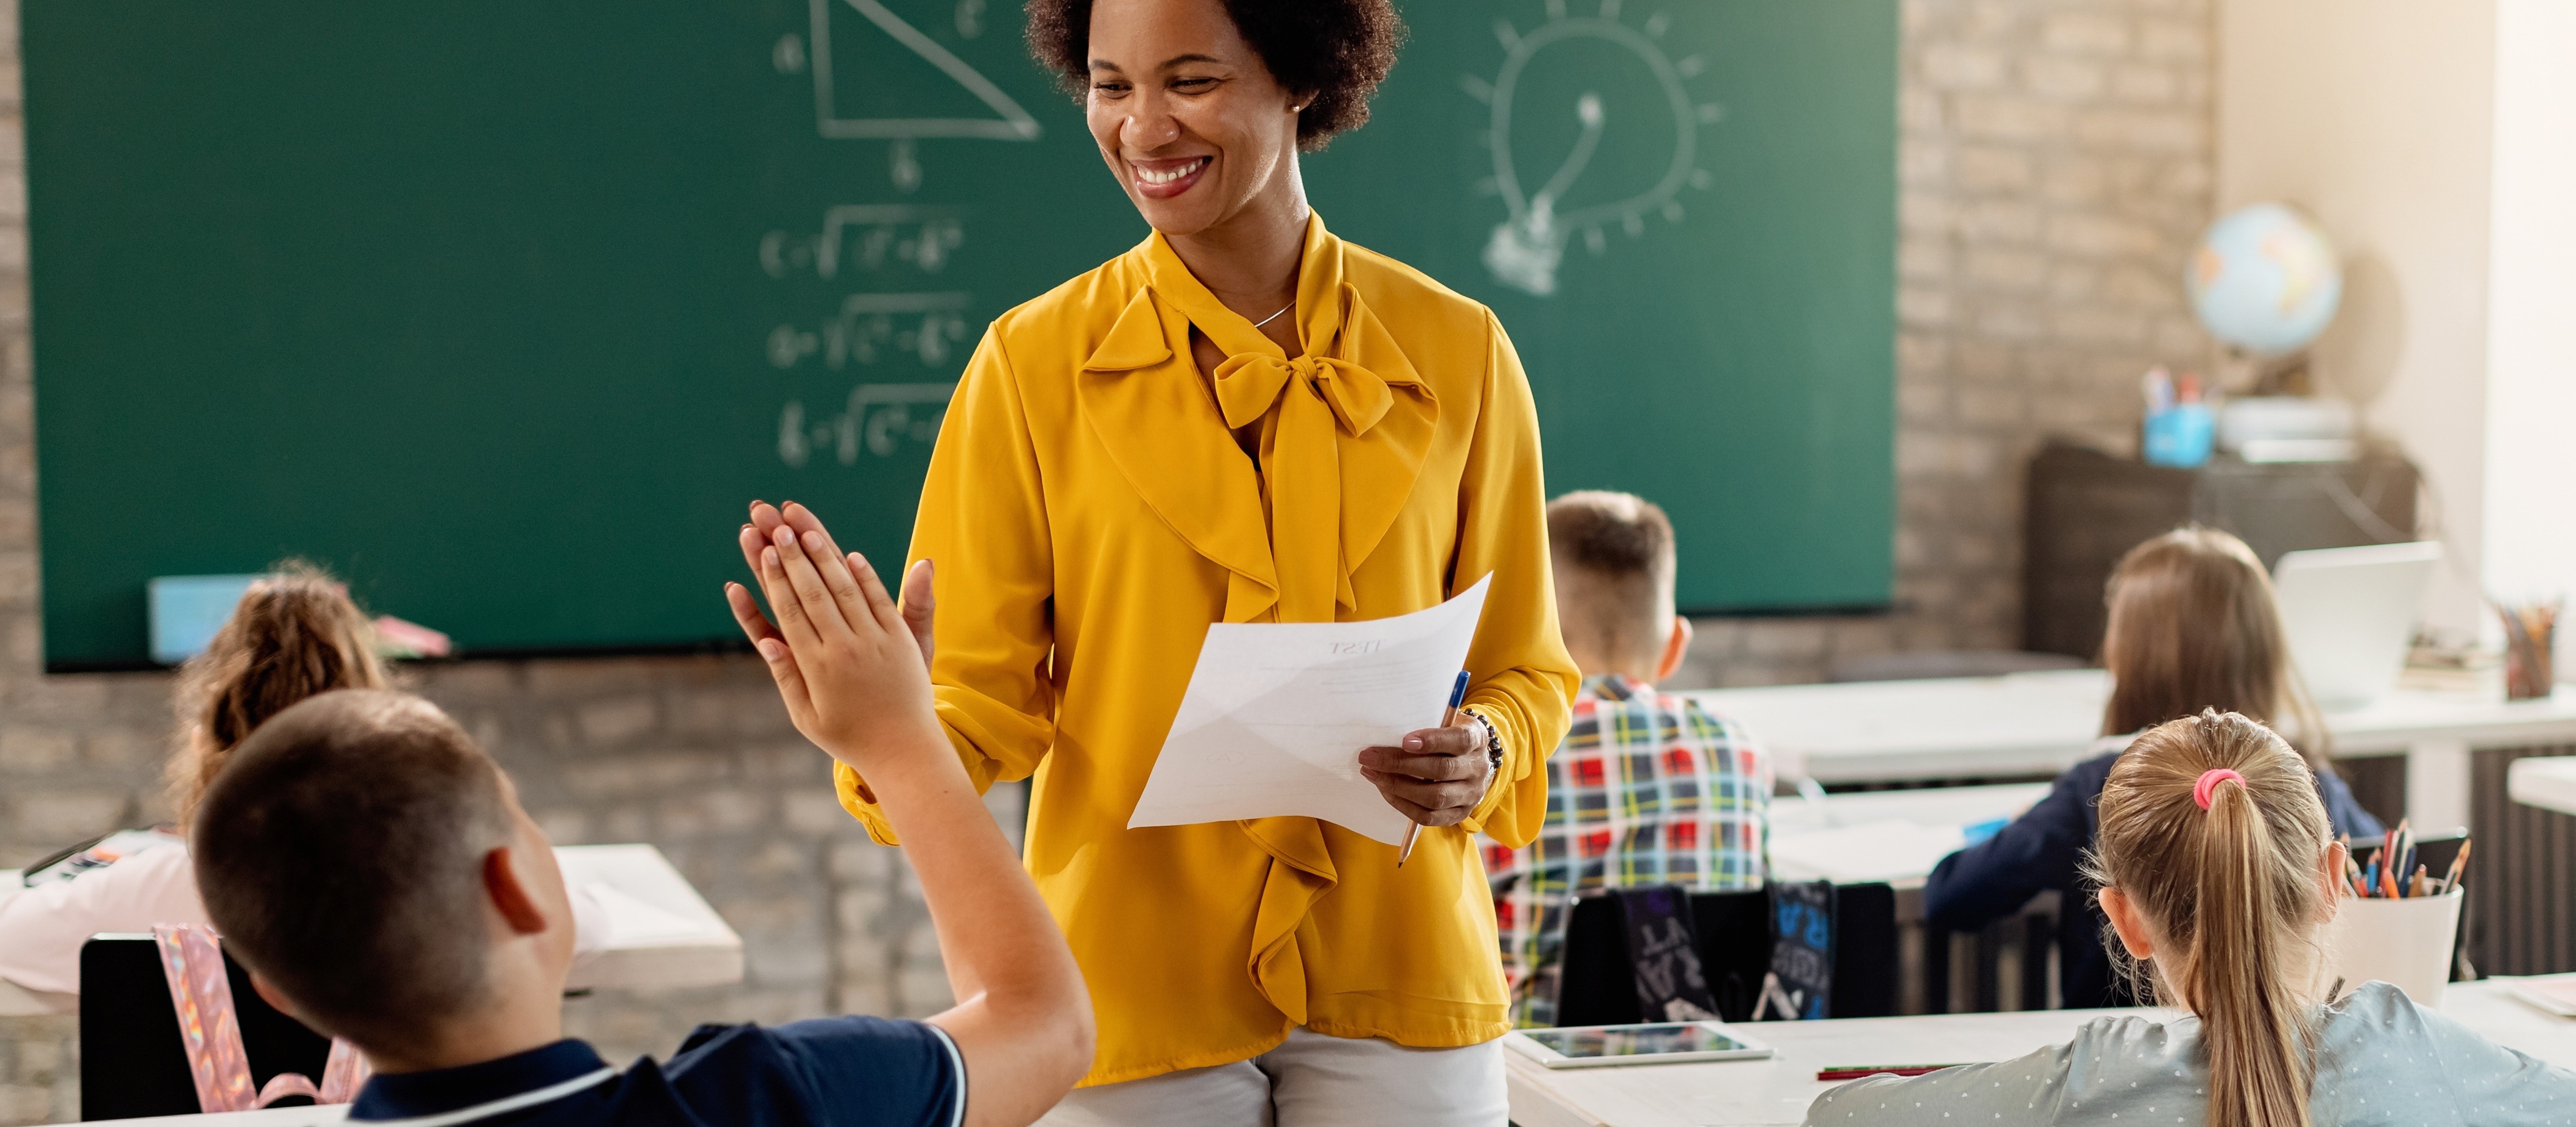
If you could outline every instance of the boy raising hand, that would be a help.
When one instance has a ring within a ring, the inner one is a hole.
[[[666,1064],[643,1058],[620,1074],[584,1043],[561,1038],[560,996],[571,957],[572,915],[550,846],[497,766],[437,707],[409,694],[353,690],[322,694],[280,713],[242,744],[199,808],[191,851],[209,914],[265,998],[314,1027],[357,1044],[376,1071],[351,1107],[350,1121],[581,1125],[689,1123],[1018,1127],[1045,1113],[1089,1066],[1093,1029],[1085,988],[1064,941],[933,719],[923,654],[867,562],[832,548],[820,530],[780,527],[774,541],[745,545],[780,624],[770,628],[743,587],[728,584],[728,598],[771,669],[798,729],[835,757],[865,772],[902,834],[938,933],[958,1005],[921,1023],[852,1015],[778,1025],[702,1026]]]

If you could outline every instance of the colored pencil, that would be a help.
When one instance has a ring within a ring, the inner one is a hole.
[[[2393,861],[2401,881],[2404,875],[2412,871],[2414,865],[2413,835],[2409,819],[2402,818],[2394,833],[2394,852],[2387,859]]]
[[[2463,840],[2460,851],[2456,854],[2443,879],[2440,891],[2447,893],[2459,887],[2459,882],[2463,878],[2466,864],[2474,844],[2474,839]]]
[[[1890,1075],[1902,1077],[1917,1076],[1962,1065],[1956,1064],[1927,1064],[1920,1065],[1862,1066],[1836,1066],[1820,1069],[1814,1078],[1818,1081],[1852,1080],[1875,1075]]]

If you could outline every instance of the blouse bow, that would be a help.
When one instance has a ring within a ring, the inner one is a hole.
[[[1274,565],[1279,573],[1279,618],[1283,621],[1331,621],[1337,606],[1353,607],[1356,601],[1349,583],[1348,537],[1342,521],[1344,482],[1342,436],[1363,441],[1391,407],[1393,397],[1386,380],[1351,360],[1307,354],[1291,359],[1271,353],[1249,352],[1231,356],[1214,371],[1215,389],[1228,427],[1242,428],[1277,412],[1275,427],[1265,438],[1264,478],[1268,491]],[[1363,476],[1350,484],[1361,489],[1383,487]]]

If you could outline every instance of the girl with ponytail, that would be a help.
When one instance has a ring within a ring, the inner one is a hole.
[[[163,768],[165,804],[176,825],[148,834],[116,835],[126,850],[72,879],[44,883],[0,904],[0,977],[66,1005],[79,993],[79,949],[97,932],[146,932],[159,923],[209,925],[192,870],[185,836],[198,803],[239,744],[272,716],[309,697],[339,689],[388,689],[394,681],[379,653],[377,629],[339,581],[315,564],[289,559],[253,582],[206,648],[181,667],[173,694],[176,728],[173,749]],[[573,887],[577,962],[594,956],[607,935],[605,909],[589,886]]]
[[[2104,939],[2106,923],[2091,901],[2080,863],[2095,839],[2096,803],[2123,749],[2138,731],[2209,709],[2238,713],[2289,732],[2306,756],[2334,833],[2379,837],[2384,826],[2357,803],[2323,756],[2326,734],[2293,669],[2268,575],[2246,544],[2223,531],[2189,526],[2146,541],[2125,555],[2109,580],[2102,662],[2114,681],[2099,740],[2087,759],[2064,771],[2045,797],[1993,838],[1945,858],[1925,882],[1924,903],[1928,922],[1944,930],[1973,931],[2020,910],[2036,893],[2053,889],[2070,908],[2059,915],[2060,996],[2066,1009],[2136,1005],[2140,999],[2114,970]]]
[[[2208,710],[2143,732],[2112,769],[2101,794],[2099,842],[2085,867],[2140,995],[2188,1013],[2167,1023],[2139,1016],[2096,1018],[2071,1041],[2011,1061],[1953,1068],[1913,1078],[1873,1077],[1834,1089],[1811,1105],[1806,1122],[1819,1125],[1917,1123],[1935,1106],[1956,1122],[2005,1124],[2175,1122],[2221,1127],[2355,1127],[2362,1124],[2545,1124],[2576,1116],[2576,1075],[2491,1043],[2382,982],[2365,983],[2336,999],[2322,997],[2320,931],[2336,910],[2345,849],[2334,838],[2308,762],[2272,731],[2245,715]]]
[[[290,560],[253,583],[207,647],[180,669],[173,700],[177,723],[173,751],[164,766],[166,804],[176,832],[117,835],[119,851],[94,860],[108,862],[68,880],[40,884],[0,905],[0,977],[44,994],[77,995],[79,948],[93,932],[148,932],[155,923],[208,924],[191,869],[184,834],[194,809],[236,745],[269,717],[308,697],[339,688],[387,688],[387,671],[375,651],[375,631],[339,581],[311,564]]]

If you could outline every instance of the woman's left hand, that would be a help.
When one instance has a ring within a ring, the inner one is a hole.
[[[1493,774],[1488,752],[1489,736],[1484,720],[1461,710],[1447,727],[1418,730],[1404,737],[1401,748],[1380,746],[1364,749],[1358,756],[1363,775],[1376,785],[1388,803],[1412,821],[1425,826],[1449,826],[1464,821],[1486,794]]]

